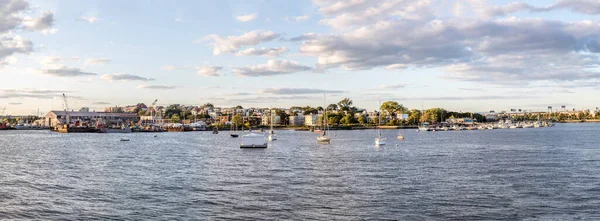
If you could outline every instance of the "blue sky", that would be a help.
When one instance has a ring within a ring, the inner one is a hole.
[[[28,7],[5,7],[5,17],[22,20],[21,24],[10,23],[0,17],[0,38],[31,41],[31,46],[0,45],[0,109],[6,105],[8,114],[31,114],[38,110],[62,109],[62,100],[57,95],[67,92],[70,109],[85,107],[100,110],[107,106],[149,103],[158,98],[160,104],[201,104],[209,102],[223,106],[268,106],[322,105],[322,93],[327,93],[331,104],[347,96],[353,99],[356,106],[374,109],[380,100],[395,100],[410,108],[435,107],[466,111],[507,110],[514,108],[541,110],[549,105],[591,109],[600,106],[598,69],[600,48],[600,3],[586,0],[504,1],[467,0],[453,1],[424,0],[419,2],[395,0],[213,1],[46,1],[0,0],[8,5],[24,4]],[[251,49],[269,48],[275,56],[241,55]],[[314,33],[300,42],[289,40],[308,33]],[[215,48],[228,48],[225,52],[214,54]],[[261,40],[248,33],[255,33],[266,38]],[[246,16],[249,21],[239,21],[237,16]]]

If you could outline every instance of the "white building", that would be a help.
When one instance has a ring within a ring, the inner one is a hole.
[[[272,117],[267,115],[263,115],[262,119],[261,120],[261,124],[264,125],[270,125],[271,121],[271,118],[273,118],[273,124],[277,125],[281,124],[281,117],[276,115]]]
[[[317,126],[318,118],[322,115],[318,114],[316,115],[312,114],[308,114],[310,115],[304,115],[304,125],[309,126]]]

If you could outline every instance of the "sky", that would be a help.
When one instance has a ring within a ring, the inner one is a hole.
[[[149,104],[157,98],[159,105],[179,104],[198,105],[210,102],[218,106],[268,107],[319,106],[349,97],[357,107],[376,109],[380,101],[392,100],[414,109],[439,107],[457,111],[545,110],[547,106],[594,110],[600,103],[600,0],[544,0],[528,1],[492,0],[302,0],[287,1],[271,0],[124,1],[116,0],[0,0],[0,113],[6,106],[6,114],[21,115],[63,109],[62,93],[66,93],[69,109],[85,107],[99,111],[109,106],[122,106],[143,103]]]

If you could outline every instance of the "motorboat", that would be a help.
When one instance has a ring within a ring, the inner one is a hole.
[[[262,133],[250,133],[242,136],[241,139],[240,148],[267,148],[268,144],[267,140],[264,134]]]

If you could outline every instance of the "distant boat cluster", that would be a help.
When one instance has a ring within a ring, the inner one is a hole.
[[[507,121],[498,122],[492,123],[482,123],[474,124],[476,123],[466,125],[464,124],[460,124],[449,125],[445,123],[440,125],[431,125],[427,123],[423,123],[418,129],[418,131],[429,131],[433,132],[440,131],[451,131],[474,130],[482,130],[505,129],[532,128],[552,127],[556,124],[550,121],[541,121],[519,122],[513,122],[509,120]]]

